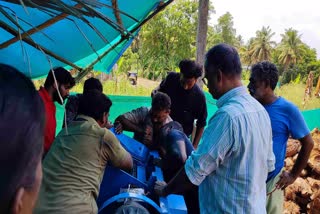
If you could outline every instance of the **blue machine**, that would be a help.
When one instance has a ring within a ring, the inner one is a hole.
[[[158,152],[149,150],[146,146],[131,138],[124,134],[117,134],[116,136],[123,146],[132,156],[134,164],[133,171],[129,173],[111,166],[107,166],[100,188],[100,192],[97,201],[100,214],[107,213],[131,213],[127,210],[134,209],[136,210],[132,213],[158,213],[181,214],[187,214],[187,209],[183,197],[184,196],[172,194],[166,197],[159,197],[154,194],[153,190],[156,179],[157,180],[163,181],[163,175],[161,169],[154,165],[154,160],[159,158]]]

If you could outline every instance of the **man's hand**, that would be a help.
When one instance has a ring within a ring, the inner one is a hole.
[[[151,145],[152,145],[153,141],[152,142],[153,138],[153,130],[150,126],[146,126],[144,130],[144,136],[142,144],[143,142],[143,144],[148,146]]]
[[[164,197],[168,195],[166,192],[166,188],[167,186],[166,182],[162,181],[156,181],[155,184],[154,189],[155,193],[159,196],[163,196]]]
[[[144,131],[144,135],[146,135],[151,136],[152,134],[152,127],[148,126],[147,125]]]
[[[113,125],[111,121],[108,121],[105,126],[108,130],[109,129],[113,127]]]
[[[121,134],[123,132],[123,128],[121,122],[117,121],[115,121],[114,126],[116,134]]]
[[[294,182],[296,180],[297,176],[294,176],[291,172],[283,171],[281,175],[280,174],[280,178],[276,185],[276,188],[283,190],[288,186]]]

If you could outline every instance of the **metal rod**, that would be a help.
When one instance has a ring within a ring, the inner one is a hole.
[[[19,40],[21,38],[23,38],[22,39],[31,35],[53,24],[59,21],[64,19],[66,17],[70,15],[62,12],[61,14],[31,29],[21,34],[21,37],[19,36],[17,36],[0,44],[0,49],[5,48]],[[83,6],[79,5],[74,6],[77,8],[81,8]]]
[[[75,68],[79,70],[81,70],[81,68],[56,54],[42,46],[38,44],[37,44],[31,39],[27,37],[21,39],[28,44],[39,50],[41,50],[52,57],[62,62]],[[8,25],[4,22],[0,20],[0,26],[8,32],[15,36],[19,36],[19,32]]]

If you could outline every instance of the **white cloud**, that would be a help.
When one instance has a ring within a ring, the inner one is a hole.
[[[233,17],[234,25],[237,31],[244,39],[246,41],[250,38],[255,36],[255,32],[265,26],[269,26],[276,35],[272,38],[277,42],[279,42],[281,38],[280,34],[284,33],[285,29],[292,28],[299,31],[302,36],[302,41],[317,50],[318,58],[320,58],[320,16],[319,7],[320,3],[316,0],[307,0],[303,1],[299,0],[271,0],[267,1],[257,0],[217,0],[211,2],[214,6],[216,13],[211,16],[211,23],[216,24],[219,17],[229,11]]]

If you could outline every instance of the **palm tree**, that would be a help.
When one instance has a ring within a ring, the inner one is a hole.
[[[280,43],[278,48],[280,52],[279,58],[279,62],[283,65],[284,65],[285,70],[291,65],[295,65],[302,57],[305,51],[304,48],[304,44],[301,40],[301,35],[298,34],[298,31],[291,28],[287,29],[286,29],[284,34],[281,34],[282,38],[281,43]]]
[[[275,33],[271,31],[270,27],[269,26],[267,27],[262,27],[262,29],[261,30],[256,32],[256,36],[253,40],[251,46],[249,50],[249,54],[251,57],[252,64],[260,61],[269,60],[271,59],[271,53],[276,43],[270,39],[275,35]]]
[[[249,67],[250,66],[253,64],[252,59],[251,52],[250,52],[252,45],[254,39],[252,38],[250,38],[246,45],[241,45],[239,49],[239,53],[243,64]]]

